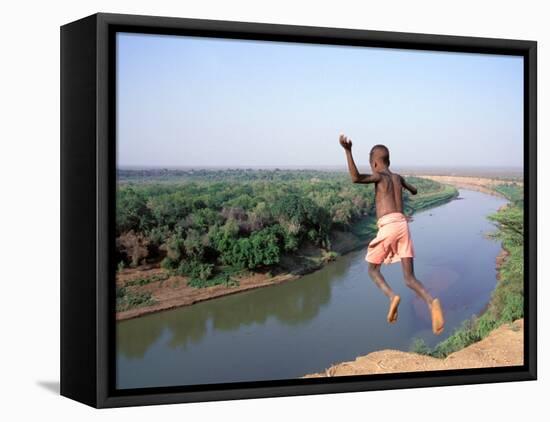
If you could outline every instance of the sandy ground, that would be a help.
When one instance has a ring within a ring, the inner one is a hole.
[[[151,313],[175,308],[181,306],[191,305],[198,302],[252,289],[277,284],[298,278],[300,275],[284,274],[273,277],[269,277],[263,274],[256,273],[244,278],[239,278],[239,286],[228,287],[223,285],[201,288],[187,287],[186,278],[178,276],[172,276],[166,280],[153,282],[145,285],[132,287],[135,291],[144,292],[150,292],[156,302],[154,305],[134,308],[123,312],[117,312],[116,319],[121,320],[134,318]],[[146,270],[140,269],[126,270],[117,275],[117,286],[124,286],[127,282],[137,278],[144,278],[163,273],[159,267]]]
[[[323,372],[305,375],[304,378],[310,378],[355,375],[360,375],[444,370],[512,366],[523,366],[524,330],[523,318],[510,324],[506,324],[494,330],[484,339],[450,355],[444,359],[440,359],[409,352],[405,352],[394,350],[387,350],[377,351],[357,358],[353,361],[339,363],[328,368]]]

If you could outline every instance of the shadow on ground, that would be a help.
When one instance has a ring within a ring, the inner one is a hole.
[[[60,382],[58,381],[37,381],[37,385],[57,395],[61,394],[60,393]]]

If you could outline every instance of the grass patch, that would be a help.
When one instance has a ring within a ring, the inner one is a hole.
[[[229,267],[224,267],[219,273],[214,275],[210,275],[206,278],[196,276],[192,276],[187,282],[188,286],[196,288],[202,288],[214,286],[219,285],[223,285],[227,287],[235,287],[239,285],[239,282],[233,277],[242,272],[243,271]]]
[[[124,287],[118,287],[116,290],[116,311],[120,312],[128,310],[139,307],[152,305],[156,303],[152,296],[150,292],[135,292],[128,289]]]
[[[223,273],[219,275],[205,280],[198,278],[193,278],[188,281],[186,285],[196,288],[202,288],[214,286],[219,285],[223,285],[227,287],[235,287],[239,285],[238,281],[230,277],[228,274]]]
[[[133,286],[142,286],[155,282],[159,281],[163,281],[169,278],[169,274],[163,273],[159,274],[156,274],[150,277],[142,277],[127,281],[125,284],[126,287]]]
[[[124,270],[126,266],[124,262],[125,261],[120,261],[117,265],[117,272],[120,272]]]
[[[337,252],[333,251],[322,251],[321,261],[324,263],[326,263],[334,261],[339,255]]]

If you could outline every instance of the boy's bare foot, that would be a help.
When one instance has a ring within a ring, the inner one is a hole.
[[[436,335],[440,335],[443,331],[445,322],[443,313],[439,299],[434,299],[431,304],[432,329],[433,333]]]
[[[398,313],[398,308],[400,301],[400,297],[396,295],[391,299],[390,303],[389,312],[388,310],[387,320],[390,324],[394,323],[397,321]]]

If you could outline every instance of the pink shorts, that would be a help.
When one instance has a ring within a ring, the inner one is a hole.
[[[378,232],[375,238],[369,243],[366,257],[366,261],[376,264],[389,264],[398,262],[403,258],[414,257],[414,248],[410,233],[407,219],[404,214],[398,212],[383,215],[377,222]]]

